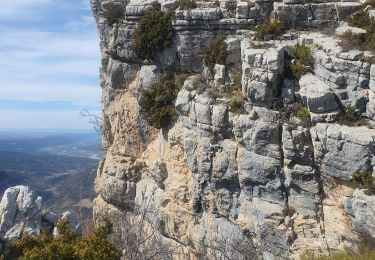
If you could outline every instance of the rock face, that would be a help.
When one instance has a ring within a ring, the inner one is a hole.
[[[13,240],[21,237],[25,235],[34,235],[38,234],[41,228],[41,197],[38,196],[26,186],[15,186],[17,187],[10,188],[6,190],[0,203],[0,237],[6,240]]]
[[[106,216],[120,216],[133,207],[153,206],[153,211],[147,213],[148,223],[160,233],[166,243],[177,249],[180,259],[209,259],[215,245],[225,242],[226,247],[246,241],[247,255],[251,259],[261,255],[264,259],[285,258],[296,258],[306,250],[326,253],[347,248],[357,250],[362,230],[374,228],[364,218],[372,219],[372,211],[360,205],[360,200],[372,206],[375,196],[360,197],[351,185],[352,174],[357,171],[373,171],[375,130],[371,128],[374,111],[374,66],[360,59],[367,53],[357,50],[346,50],[340,47],[338,38],[315,32],[298,32],[265,42],[253,40],[253,28],[270,16],[279,19],[289,28],[306,28],[338,25],[349,15],[360,8],[360,2],[348,2],[262,1],[238,2],[235,11],[228,10],[224,2],[198,2],[198,7],[191,10],[174,10],[172,46],[156,54],[153,60],[141,61],[133,52],[131,46],[134,28],[151,4],[150,1],[91,0],[91,6],[97,22],[101,41],[102,59],[101,75],[103,119],[103,144],[106,154],[98,169],[95,185],[98,196],[94,203],[94,216],[96,223]],[[175,104],[178,119],[169,130],[153,129],[140,115],[138,101],[141,91],[150,87],[161,72],[182,72],[190,74],[178,94]],[[303,44],[311,49],[313,63],[308,73],[298,80],[287,75],[290,61],[288,49]],[[215,64],[213,73],[203,66],[203,58],[219,29],[226,36],[227,57],[224,65]],[[359,114],[368,116],[369,123],[364,126],[345,126],[334,123],[336,116],[347,108],[354,108]],[[234,111],[229,105],[232,92],[220,93],[237,86],[237,93],[242,93],[244,104],[240,110]],[[122,10],[117,22],[110,24],[107,10],[113,8]],[[248,259],[236,251],[227,250],[226,257],[230,259]],[[176,1],[160,1],[162,10],[178,7]],[[306,107],[308,115],[300,117],[298,111],[290,111],[298,104]],[[196,88],[196,81],[203,77],[210,86],[202,90]],[[235,73],[241,74],[237,83],[233,80]]]
[[[6,189],[0,203],[0,254],[6,249],[7,243],[26,236],[34,236],[40,234],[41,231],[46,231],[52,233],[58,220],[65,219],[69,222],[72,227],[76,232],[80,233],[80,227],[76,219],[72,213],[68,211],[64,213],[61,218],[49,211],[45,212],[42,211],[42,198],[38,196],[28,186],[17,186]]]
[[[375,201],[372,196],[365,195],[363,191],[359,190],[355,190],[352,194],[347,200],[345,204],[345,207],[348,212],[353,220],[352,224],[355,229],[360,230],[365,233],[372,237],[375,237]]]

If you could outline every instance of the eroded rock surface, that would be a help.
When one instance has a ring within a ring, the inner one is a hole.
[[[347,50],[340,47],[338,36],[349,28],[343,21],[362,6],[359,2],[263,1],[238,2],[234,12],[226,8],[225,2],[198,2],[198,7],[191,10],[179,10],[175,1],[161,1],[161,9],[177,8],[174,12],[172,46],[156,54],[152,61],[139,59],[131,49],[132,34],[138,22],[151,5],[151,1],[137,1],[91,0],[92,9],[97,22],[101,41],[102,59],[101,75],[103,118],[103,144],[106,155],[98,170],[95,186],[99,197],[95,200],[94,215],[97,224],[103,216],[122,214],[132,207],[152,204],[153,212],[147,215],[148,222],[160,232],[165,241],[179,248],[175,258],[188,259],[209,258],[209,245],[221,239],[234,242],[247,241],[248,257],[296,259],[304,250],[312,250],[323,254],[348,248],[357,250],[363,229],[373,229],[370,222],[373,212],[362,205],[373,205],[375,197],[363,195],[351,185],[352,174],[357,171],[373,171],[375,130],[371,127],[374,114],[375,66],[361,59],[368,54],[358,50]],[[178,94],[175,104],[178,119],[168,131],[151,128],[139,113],[138,97],[142,90],[150,87],[161,72],[182,72],[190,74]],[[321,33],[295,31],[275,40],[255,41],[253,28],[270,16],[276,18],[289,28],[302,29],[343,25],[329,36]],[[302,44],[309,46],[312,54],[312,67],[300,80],[289,76],[287,68],[291,62],[288,49]],[[227,58],[224,65],[215,64],[212,74],[203,64],[203,57],[218,31],[226,35]],[[335,123],[336,116],[351,107],[361,116],[367,116],[368,123],[362,126],[346,126]],[[236,71],[241,74],[236,93],[242,93],[245,102],[240,110],[230,109],[228,89],[233,88],[233,75]],[[110,24],[105,13],[108,8],[119,8],[124,11],[116,23]],[[202,90],[194,85],[202,76],[210,87]],[[299,104],[306,107],[307,115],[301,116],[292,108]],[[229,249],[228,257],[232,259],[249,259]]]
[[[6,252],[8,243],[26,236],[35,236],[39,234],[43,231],[47,232],[57,234],[56,225],[59,220],[66,220],[79,235],[80,231],[80,226],[75,217],[70,211],[64,212],[60,218],[52,212],[48,211],[44,212],[42,206],[42,198],[39,196],[27,186],[17,186],[6,189],[0,203],[0,253]]]

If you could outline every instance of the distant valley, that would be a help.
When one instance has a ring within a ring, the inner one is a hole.
[[[6,188],[17,185],[28,185],[40,195],[44,200],[46,208],[58,213],[68,210],[73,210],[83,219],[91,219],[92,207],[92,201],[94,197],[94,179],[97,166],[102,156],[100,135],[92,133],[12,133],[0,132],[0,195],[2,195]]]

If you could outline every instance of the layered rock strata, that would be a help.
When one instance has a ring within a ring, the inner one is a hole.
[[[337,37],[316,32],[298,32],[288,33],[279,39],[262,42],[253,40],[253,28],[270,17],[280,20],[289,28],[301,29],[341,25],[346,17],[359,9],[361,5],[357,2],[254,1],[238,2],[234,14],[225,8],[225,3],[200,2],[194,10],[174,10],[172,46],[157,54],[153,61],[141,61],[133,52],[131,46],[134,28],[152,2],[148,1],[91,0],[92,9],[97,22],[101,41],[102,59],[101,77],[103,118],[103,144],[105,156],[98,169],[95,185],[98,196],[95,200],[94,217],[97,223],[103,217],[121,215],[133,206],[152,205],[153,211],[148,216],[148,222],[159,231],[166,242],[179,248],[174,258],[187,259],[209,258],[209,245],[222,238],[229,242],[248,241],[247,247],[252,249],[246,257],[230,250],[226,252],[231,259],[252,259],[259,256],[269,259],[280,257],[284,259],[297,258],[306,250],[327,253],[346,249],[359,250],[362,233],[367,230],[374,237],[374,199],[351,185],[352,173],[374,171],[375,131],[372,127],[374,114],[375,66],[362,60],[371,53],[355,50],[342,49]],[[190,73],[174,104],[179,118],[168,131],[151,128],[141,116],[138,101],[141,91],[150,87],[161,72]],[[202,92],[194,89],[194,82],[203,75],[220,91],[233,85],[232,73],[241,72],[241,92],[246,101],[241,111],[230,111],[226,98],[214,95],[208,90]],[[312,49],[313,65],[309,73],[298,80],[287,78],[286,68],[289,63],[287,49],[303,44]],[[226,35],[227,56],[225,65],[216,65],[212,76],[203,65],[203,57],[218,31]],[[346,126],[335,123],[335,117],[347,108],[352,108],[370,120],[366,126]],[[308,108],[309,118],[301,119],[285,111],[294,104],[300,104]],[[121,10],[122,15],[116,23],[110,24],[105,13],[112,9]],[[176,1],[161,2],[162,10],[178,7]]]

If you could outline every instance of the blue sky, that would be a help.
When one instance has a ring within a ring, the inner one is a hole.
[[[100,60],[99,41],[94,20],[89,9],[88,0],[1,0],[0,17],[0,129],[48,129],[59,128],[82,129],[91,128],[87,118],[80,117],[80,110],[87,109],[93,113],[98,114],[100,109],[100,99],[99,72]]]

